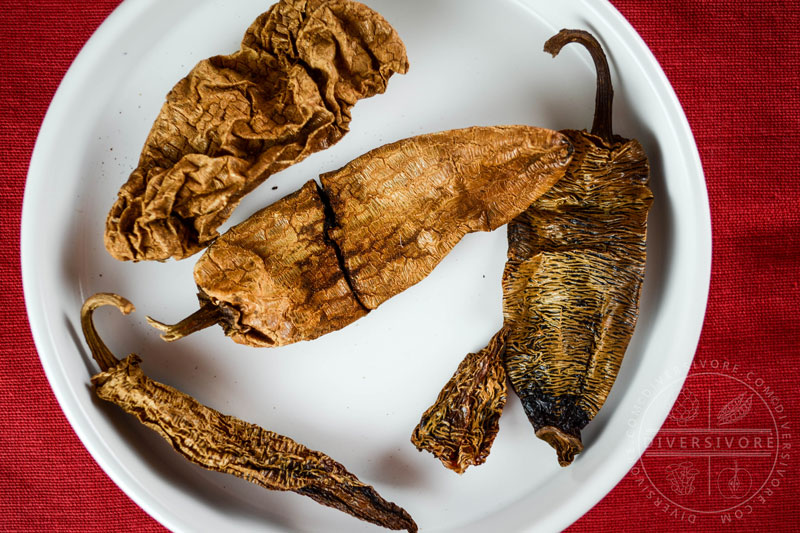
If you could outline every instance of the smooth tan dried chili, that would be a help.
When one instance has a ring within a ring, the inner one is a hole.
[[[87,299],[81,310],[81,325],[88,346],[102,371],[91,378],[97,397],[115,404],[163,437],[179,453],[191,462],[208,469],[234,475],[268,489],[295,492],[361,519],[390,529],[417,532],[417,526],[407,512],[395,504],[385,500],[370,486],[360,481],[342,465],[321,452],[312,450],[291,439],[207,407],[188,395],[145,376],[140,367],[141,358],[134,353],[119,362],[96,332],[92,318],[95,308],[111,304],[126,315],[135,309],[130,302],[116,294],[100,293]]]
[[[480,455],[463,457],[454,465],[451,452],[466,442],[484,439],[484,431],[477,418],[496,420],[502,411],[506,374],[537,434],[556,449],[560,465],[567,466],[583,448],[579,432],[593,418],[604,403],[613,384],[636,323],[639,297],[645,269],[647,216],[653,197],[648,185],[649,167],[645,151],[637,141],[624,139],[612,134],[611,113],[613,94],[607,60],[598,42],[586,31],[564,30],[546,42],[545,49],[555,56],[567,42],[581,42],[590,52],[597,67],[598,81],[594,123],[591,132],[563,130],[576,149],[564,177],[508,225],[508,258],[503,276],[503,300],[505,348],[502,358],[484,349],[485,359],[460,367],[450,382],[467,380],[472,367],[488,366],[487,379],[474,389],[495,398],[480,398],[485,411],[469,411],[474,417],[465,421],[446,416],[432,424],[428,413],[414,432],[415,443],[434,454],[449,468],[459,471],[484,459],[488,449]],[[428,412],[459,413],[461,408],[476,402],[477,395],[447,393],[449,384]]]
[[[465,234],[476,231],[490,231],[505,224],[551,187],[564,173],[573,148],[558,132],[526,126],[469,127],[405,139],[365,153],[339,170],[321,176],[321,187],[311,180],[302,189],[265,208],[221,236],[198,260],[194,272],[202,309],[172,327],[150,319],[169,341],[218,322],[235,342],[255,346],[278,346],[315,338],[345,326],[427,276]]]
[[[384,92],[393,72],[406,73],[408,66],[404,45],[394,29],[378,13],[352,0],[280,0],[250,25],[237,52],[204,59],[171,89],[146,141],[137,166],[119,192],[106,220],[105,245],[110,254],[120,260],[151,260],[180,259],[196,253],[218,236],[217,228],[229,217],[241,199],[269,176],[337,142],[348,132],[352,106],[360,99]]]

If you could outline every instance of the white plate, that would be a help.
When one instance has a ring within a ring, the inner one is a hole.
[[[351,326],[316,341],[271,350],[241,347],[226,339],[216,327],[168,345],[144,322],[145,315],[175,321],[197,308],[191,272],[195,260],[132,264],[114,261],[102,247],[103,222],[119,188],[136,163],[141,146],[168,90],[201,58],[234,51],[249,23],[267,7],[264,1],[127,0],[107,19],[77,57],[51,104],[34,151],[25,194],[21,240],[24,287],[32,330],[46,374],[68,419],[96,461],[128,495],[165,526],[176,531],[356,531],[374,528],[295,494],[269,492],[233,477],[202,470],[176,455],[164,441],[115,408],[93,398],[88,377],[96,370],[79,333],[78,310],[84,298],[97,291],[114,291],[131,299],[139,310],[127,318],[112,310],[97,313],[100,332],[117,355],[135,352],[143,356],[145,373],[193,395],[208,405],[286,435],[334,457],[387,498],[406,508],[424,531],[544,531],[564,528],[593,506],[624,476],[642,451],[632,445],[641,429],[646,443],[664,419],[677,393],[661,395],[646,426],[639,403],[643,391],[668,371],[682,381],[696,347],[706,303],[710,266],[710,221],[704,179],[690,129],[668,81],[638,35],[608,3],[596,1],[478,0],[366,1],[392,23],[406,43],[411,65],[409,74],[392,78],[388,92],[355,105],[351,133],[335,146],[275,176],[243,202],[230,222],[234,223],[313,178],[381,144],[421,133],[468,126],[524,123],[557,129],[590,127],[594,103],[595,73],[585,50],[572,44],[555,59],[541,51],[544,41],[563,27],[588,28],[605,44],[615,83],[614,131],[641,141],[650,155],[655,203],[651,214],[647,272],[640,320],[620,375],[606,406],[584,432],[586,451],[568,468],[558,467],[553,449],[535,437],[515,396],[510,397],[489,462],[460,476],[444,469],[430,454],[417,452],[408,440],[412,429],[465,354],[483,347],[501,323],[500,277],[506,250],[505,231],[467,236],[428,278]]]

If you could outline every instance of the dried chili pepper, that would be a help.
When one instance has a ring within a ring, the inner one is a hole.
[[[560,465],[568,465],[583,448],[579,432],[601,409],[616,378],[637,321],[641,288],[645,273],[647,218],[653,198],[649,185],[649,163],[641,143],[614,135],[611,120],[613,92],[607,60],[598,41],[586,31],[564,30],[546,42],[544,49],[555,57],[566,43],[580,42],[592,55],[598,74],[595,116],[591,132],[563,130],[577,150],[564,178],[509,225],[509,256],[503,278],[505,325],[510,329],[504,362],[509,379],[538,435],[556,449]]]
[[[150,260],[181,259],[197,252],[218,236],[217,228],[228,218],[241,199],[269,176],[337,142],[349,129],[352,106],[360,99],[384,92],[393,72],[406,73],[408,66],[404,45],[392,27],[381,16],[364,5],[348,0],[281,0],[251,24],[237,53],[205,59],[171,89],[144,145],[137,167],[123,186],[106,220],[105,245],[110,254],[120,260]]]
[[[491,340],[488,346],[478,353],[468,354],[460,364],[454,375],[441,391],[436,401],[422,416],[420,422],[412,434],[411,441],[420,451],[427,450],[442,461],[446,467],[461,474],[470,466],[484,463],[499,429],[499,420],[507,399],[506,376],[502,361],[507,332],[503,327]]]
[[[218,322],[235,342],[255,346],[278,346],[318,337],[347,325],[427,276],[465,234],[475,231],[490,231],[508,222],[562,177],[573,149],[558,132],[526,126],[501,126],[468,128],[418,136],[380,147],[321,177],[321,187],[311,180],[299,191],[267,207],[220,237],[200,258],[193,271],[202,309],[172,327],[150,319],[169,341]]]
[[[81,325],[88,346],[101,369],[100,373],[92,377],[95,392],[99,398],[115,404],[166,439],[176,451],[190,461],[207,469],[231,474],[271,490],[292,491],[361,519],[390,529],[417,532],[417,526],[407,512],[395,504],[385,500],[370,486],[360,481],[342,465],[321,452],[311,450],[289,438],[219,412],[201,404],[193,398],[171,387],[149,379],[140,369],[140,356],[131,354],[121,361],[117,360],[96,332],[92,318],[95,308],[106,305],[113,305],[126,315],[135,309],[130,302],[116,294],[100,293],[87,299],[81,310]]]
[[[580,42],[590,51],[598,72],[596,107],[592,132],[563,130],[576,149],[564,177],[508,225],[508,258],[503,276],[504,328],[507,332],[502,373],[494,353],[482,352],[487,359],[473,365],[495,365],[480,390],[495,393],[498,398],[482,400],[498,412],[474,413],[483,418],[499,418],[504,403],[498,401],[506,374],[538,436],[555,447],[560,464],[566,467],[583,448],[579,431],[596,415],[611,390],[635,325],[645,264],[647,214],[653,198],[648,186],[649,167],[645,151],[637,141],[624,139],[612,134],[611,115],[613,93],[607,61],[599,43],[586,31],[564,30],[546,42],[544,50],[555,56],[567,42]],[[448,467],[453,468],[447,451],[460,441],[481,438],[480,425],[472,419],[460,424],[474,429],[475,435],[457,433],[453,436],[438,426],[427,426],[424,419],[413,435]],[[467,396],[443,393],[430,410],[453,413],[476,400]],[[469,378],[459,374],[470,369],[459,367],[452,380],[459,381]]]

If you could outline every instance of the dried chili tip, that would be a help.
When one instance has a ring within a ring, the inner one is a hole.
[[[569,434],[554,426],[546,426],[536,430],[535,435],[549,444],[556,450],[560,466],[565,467],[572,463],[575,456],[583,451],[583,445],[580,436],[574,436]]]
[[[99,293],[87,299],[81,308],[81,324],[87,343],[102,371],[91,378],[97,397],[115,404],[166,439],[177,452],[196,465],[242,478],[266,489],[295,492],[360,519],[390,529],[417,532],[417,525],[407,512],[397,505],[382,498],[374,488],[362,482],[342,465],[323,453],[308,448],[289,438],[217,411],[200,403],[192,397],[174,388],[149,379],[140,368],[141,358],[133,353],[120,362],[113,356],[97,333],[92,318],[94,310],[105,305],[113,305],[126,315],[135,309],[128,300],[112,293]]]

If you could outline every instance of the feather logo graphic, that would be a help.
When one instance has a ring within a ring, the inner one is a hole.
[[[747,392],[743,392],[725,405],[720,411],[717,416],[717,421],[719,425],[726,425],[734,423],[746,417],[751,412],[753,401],[753,395]]]

